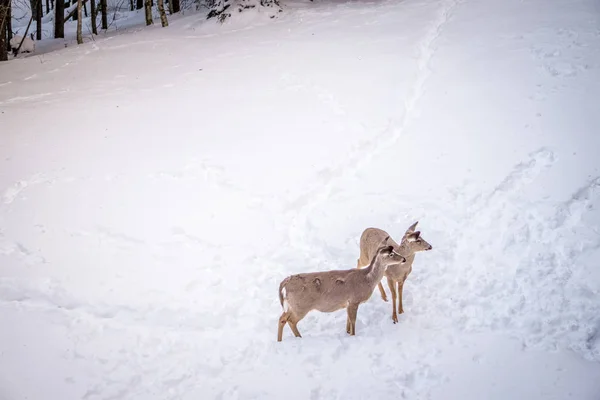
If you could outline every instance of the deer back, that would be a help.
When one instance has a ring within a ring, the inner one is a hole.
[[[290,276],[285,284],[286,299],[291,309],[302,312],[314,309],[325,312],[330,312],[346,307],[348,303],[361,303],[370,297],[375,285],[366,279],[366,274],[364,270],[350,269],[298,274]]]
[[[386,244],[393,246],[395,251],[399,252],[399,246],[390,236],[387,232],[381,229],[372,227],[364,230],[361,236],[360,241],[360,249],[361,253],[366,255],[366,257],[370,260],[374,257],[382,241],[387,237],[389,237]]]

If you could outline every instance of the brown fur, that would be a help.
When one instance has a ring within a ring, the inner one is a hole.
[[[392,319],[394,323],[398,322],[397,314],[403,314],[403,308],[402,300],[403,292],[403,286],[408,276],[412,271],[412,266],[416,252],[432,250],[432,246],[420,236],[420,231],[415,231],[418,220],[407,229],[399,245],[393,239],[389,239],[389,243],[394,247],[394,250],[406,258],[407,262],[403,264],[391,266],[384,272],[392,295],[392,303],[393,308]],[[368,228],[363,231],[360,240],[360,255],[357,261],[357,268],[366,265],[377,249],[378,244],[382,238],[389,237],[389,233],[377,228]],[[381,281],[378,285],[383,300],[387,302],[387,297]],[[398,311],[396,311],[396,300],[398,297]]]
[[[279,290],[279,298],[284,311],[279,319],[278,332],[278,341],[282,340],[283,329],[287,322],[296,337],[301,337],[297,325],[310,311],[315,310],[329,313],[346,308],[348,313],[346,331],[351,335],[355,335],[355,325],[358,307],[362,303],[366,302],[371,296],[376,286],[381,280],[388,265],[398,264],[407,261],[404,257],[394,251],[392,246],[383,246],[389,237],[379,241],[371,259],[370,265],[365,269],[334,270],[321,272],[305,273],[288,276],[281,282]]]

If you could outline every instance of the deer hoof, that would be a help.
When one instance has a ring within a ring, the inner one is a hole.
[[[396,315],[393,315],[392,318],[394,324],[398,323],[398,319]]]

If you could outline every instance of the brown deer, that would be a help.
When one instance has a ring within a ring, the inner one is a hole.
[[[392,296],[393,309],[392,318],[394,324],[398,322],[397,314],[404,313],[402,300],[404,283],[411,271],[416,252],[432,250],[432,246],[420,236],[420,231],[415,231],[418,220],[407,229],[399,246],[393,239],[389,239],[394,250],[406,258],[407,262],[400,265],[393,265],[386,269],[385,274]],[[360,240],[360,255],[357,261],[357,268],[366,265],[375,253],[382,238],[389,237],[389,234],[383,230],[376,228],[368,228],[363,231]],[[378,285],[383,300],[387,302],[387,297],[381,281]],[[398,310],[396,313],[396,300],[398,297]],[[396,292],[396,284],[397,285],[398,295]]]
[[[385,271],[388,266],[406,262],[406,258],[394,251],[393,246],[385,244],[390,236],[381,239],[372,253],[373,254],[369,267],[362,269],[336,270],[298,274],[289,276],[280,283],[279,292],[279,298],[283,311],[279,320],[277,341],[281,341],[284,327],[287,322],[296,337],[301,337],[297,324],[312,310],[329,313],[345,308],[347,309],[347,319],[346,330],[348,334],[355,335],[355,326],[358,307],[370,298],[376,286],[381,280]]]

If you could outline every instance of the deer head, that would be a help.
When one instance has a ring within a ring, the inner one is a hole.
[[[421,232],[415,230],[418,223],[418,220],[408,228],[403,237],[402,241],[406,243],[412,254],[420,251],[427,251],[432,250],[432,246],[424,239],[420,236]]]
[[[401,264],[406,262],[406,258],[394,250],[393,246],[389,245],[385,245],[390,237],[389,235],[380,242],[377,252],[376,258],[381,261],[386,265]]]

